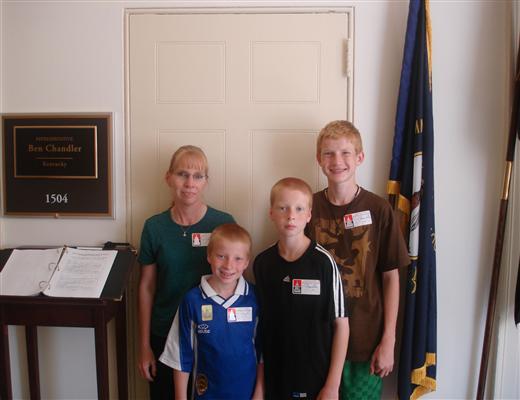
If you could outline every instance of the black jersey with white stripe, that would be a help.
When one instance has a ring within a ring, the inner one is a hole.
[[[277,244],[267,249],[257,256],[254,263],[254,272],[256,280],[257,295],[260,307],[260,325],[265,374],[266,398],[271,399],[305,398],[314,399],[324,385],[329,369],[334,328],[333,323],[336,318],[347,317],[346,301],[343,292],[340,274],[333,258],[324,248],[312,241],[305,253],[297,260],[290,262],[280,257]]]

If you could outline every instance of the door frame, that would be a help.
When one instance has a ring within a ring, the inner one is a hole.
[[[347,14],[347,38],[344,44],[344,66],[347,78],[347,119],[354,122],[354,108],[353,104],[354,84],[354,6],[339,6],[331,7],[317,6],[269,7],[247,6],[247,2],[240,2],[236,6],[208,7],[177,7],[173,6],[166,8],[124,8],[124,53],[124,121],[125,143],[125,177],[126,211],[126,239],[130,241],[132,229],[132,213],[130,156],[131,142],[130,133],[131,129],[130,118],[130,73],[129,69],[130,61],[129,49],[130,17],[136,15],[154,14],[159,15],[204,14],[313,14],[336,13]],[[138,337],[136,329],[137,325],[137,290],[139,274],[138,268],[134,268],[127,290],[127,320],[128,388],[129,398],[136,398],[136,380],[141,379],[137,370],[138,355],[135,350]]]

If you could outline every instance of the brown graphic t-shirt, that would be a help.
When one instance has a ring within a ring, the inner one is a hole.
[[[341,274],[349,311],[350,336],[347,359],[356,362],[369,361],[381,338],[383,327],[383,306],[382,273],[409,264],[408,252],[397,221],[389,203],[380,197],[361,188],[357,197],[348,205],[336,206],[329,202],[323,190],[314,194],[313,201],[312,218],[307,228],[307,233],[333,255]]]

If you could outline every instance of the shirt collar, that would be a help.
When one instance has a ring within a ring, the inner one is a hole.
[[[212,275],[205,275],[201,277],[200,287],[202,294],[203,298],[210,298],[218,304],[222,306],[226,309],[232,305],[238,300],[241,295],[247,295],[249,291],[249,285],[242,276],[240,277],[234,293],[230,298],[226,299],[223,298],[219,295],[216,292],[210,285],[208,282],[208,278]]]

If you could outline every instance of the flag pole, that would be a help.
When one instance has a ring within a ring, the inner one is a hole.
[[[496,308],[497,292],[499,280],[507,214],[509,193],[518,129],[518,119],[520,115],[520,43],[517,52],[516,76],[515,74],[513,105],[510,120],[510,128],[506,158],[503,187],[501,197],[497,231],[495,245],[492,275],[489,297],[484,339],[482,351],[480,370],[477,393],[477,400],[484,400],[490,345],[492,336],[495,310]]]

